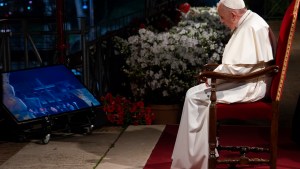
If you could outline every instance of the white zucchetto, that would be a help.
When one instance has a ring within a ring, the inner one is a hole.
[[[243,0],[220,0],[220,3],[223,3],[224,5],[225,6],[232,9],[240,9],[245,8],[245,4]]]

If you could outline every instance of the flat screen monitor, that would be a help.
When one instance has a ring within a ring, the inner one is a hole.
[[[102,105],[97,99],[65,65],[54,65],[52,66],[48,66],[29,69],[6,72],[2,73],[3,92],[2,93],[2,104],[6,112],[7,112],[19,123],[45,118],[45,116],[55,116],[73,112],[76,112],[90,109]]]

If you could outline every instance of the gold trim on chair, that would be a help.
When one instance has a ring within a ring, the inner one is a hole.
[[[290,28],[289,37],[288,39],[286,51],[283,64],[282,71],[280,77],[280,79],[277,93],[276,97],[276,101],[279,102],[282,95],[283,85],[284,87],[284,81],[286,76],[287,68],[288,63],[291,50],[292,44],[293,39],[296,27],[297,17],[299,8],[299,4],[300,0],[296,0],[295,3],[293,12],[293,16],[292,23]]]

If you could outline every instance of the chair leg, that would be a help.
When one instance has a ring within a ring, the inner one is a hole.
[[[270,150],[271,155],[270,158],[270,169],[276,169],[277,158],[278,142],[278,116],[279,112],[278,107],[278,103],[274,103],[276,104],[275,115],[273,115],[272,124],[271,123],[270,133],[271,131],[270,141],[271,145]]]
[[[277,166],[276,162],[277,164],[277,146],[276,148],[277,144],[277,138],[275,141],[274,139],[272,144],[275,144],[271,146],[273,147],[272,148],[270,154],[271,152],[270,165],[270,169],[276,169],[276,164]]]
[[[237,169],[236,164],[230,164],[228,168],[229,169]]]
[[[208,168],[211,169],[216,169],[216,158],[214,158],[210,157],[209,160],[209,164]]]

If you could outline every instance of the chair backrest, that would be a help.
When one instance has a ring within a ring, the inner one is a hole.
[[[280,101],[282,94],[284,83],[286,77],[286,73],[288,66],[288,61],[289,61],[292,44],[293,39],[295,31],[299,7],[299,2],[300,0],[293,0],[287,9],[283,18],[281,25],[278,39],[277,44],[275,60],[275,64],[279,66],[279,71],[273,79],[272,82],[270,92],[272,101]]]

